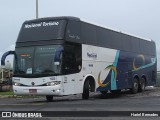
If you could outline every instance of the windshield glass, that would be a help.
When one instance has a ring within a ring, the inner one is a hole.
[[[33,41],[37,41],[41,40],[45,41],[50,40],[63,39],[65,30],[66,22],[65,20],[54,20],[52,21],[48,21],[26,22],[22,25],[20,33],[18,37],[17,42],[22,42]]]
[[[48,45],[46,46],[36,46],[28,47],[16,48],[17,61],[17,65],[16,63],[15,66],[14,74],[25,75],[40,75],[59,74],[61,73],[60,66],[55,64],[55,56],[58,50],[59,53],[59,49],[63,47],[60,45]]]

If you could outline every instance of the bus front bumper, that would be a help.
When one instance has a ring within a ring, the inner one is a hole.
[[[49,95],[62,96],[63,94],[63,90],[61,85],[56,85],[54,86],[37,86],[33,87],[19,86],[13,86],[13,90],[14,94],[19,95]]]

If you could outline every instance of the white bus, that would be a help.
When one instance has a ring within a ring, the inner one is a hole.
[[[155,85],[156,81],[156,73],[157,69],[156,66],[157,62],[156,58],[155,43],[151,40],[143,39],[95,25],[83,21],[78,18],[72,17],[53,17],[49,18],[43,18],[27,21],[24,22],[19,33],[16,43],[15,51],[11,51],[7,52],[2,56],[1,63],[3,65],[7,55],[12,54],[15,56],[14,63],[14,69],[12,83],[13,81],[13,92],[17,95],[45,95],[48,102],[52,100],[54,96],[61,96],[75,94],[82,94],[82,99],[89,99],[89,92],[95,92],[99,91],[106,95],[108,91],[115,92],[119,92],[123,89],[130,89],[132,93],[141,92],[145,90],[145,86],[150,85]]]

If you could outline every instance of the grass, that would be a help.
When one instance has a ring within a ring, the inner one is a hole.
[[[0,95],[14,95],[14,93],[10,91],[6,92],[0,92]]]
[[[13,97],[18,98],[40,98],[44,96],[40,96],[30,95],[17,95]],[[0,92],[0,96],[5,96],[6,95],[13,96],[15,94],[11,91],[7,91],[9,92]]]

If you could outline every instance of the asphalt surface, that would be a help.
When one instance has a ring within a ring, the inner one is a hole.
[[[127,91],[122,92],[120,95],[116,95],[108,94],[104,96],[99,93],[93,93],[91,94],[89,99],[87,100],[83,100],[81,99],[81,95],[73,95],[61,97],[54,97],[54,100],[51,102],[47,102],[45,98],[46,97],[41,96],[41,97],[23,97],[19,96],[15,97],[8,96],[10,97],[2,97],[1,95],[0,104],[0,111],[37,111],[35,112],[42,111],[160,111],[160,88],[156,87],[158,88],[149,88],[144,92],[143,93],[131,94]],[[123,118],[119,118],[115,117],[115,119],[128,119],[127,117]],[[72,118],[60,118],[63,119],[74,119],[74,117]],[[113,117],[111,118],[107,117],[107,119],[114,119]],[[92,118],[95,119],[104,119],[102,118]],[[143,119],[149,119],[144,117],[143,117]],[[155,117],[154,117],[154,119],[159,119]],[[86,118],[80,118],[83,119],[88,119]],[[133,119],[136,117],[132,118],[134,117],[130,118]],[[59,118],[55,118],[53,119],[57,119]],[[140,119],[139,116],[138,119]],[[150,119],[152,119],[151,116]]]

